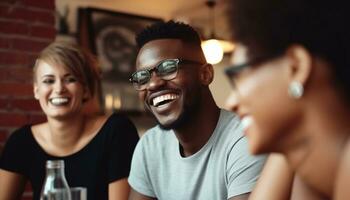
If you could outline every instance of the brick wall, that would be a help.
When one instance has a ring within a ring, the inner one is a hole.
[[[13,130],[25,124],[32,123],[36,123],[45,120],[38,103],[33,97],[32,88],[32,68],[35,58],[42,49],[54,40],[56,33],[54,25],[55,23],[55,15],[54,17],[55,4],[54,0],[1,0],[0,3],[0,147],[6,142],[6,140]],[[27,186],[23,199],[31,199],[30,186]]]

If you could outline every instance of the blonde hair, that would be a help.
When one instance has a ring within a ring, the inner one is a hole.
[[[36,81],[35,77],[38,65],[41,60],[47,63],[61,66],[66,67],[77,77],[78,81],[88,88],[89,92],[92,98],[95,95],[97,88],[100,84],[100,73],[98,68],[97,61],[94,56],[89,53],[78,46],[70,43],[62,42],[53,42],[42,51],[39,55],[34,65],[33,72],[34,81]]]

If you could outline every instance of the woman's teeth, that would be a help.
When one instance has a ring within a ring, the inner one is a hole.
[[[54,105],[62,105],[68,103],[68,98],[53,98],[49,100],[51,101],[50,102]]]
[[[158,106],[162,104],[166,103],[166,101],[168,101],[176,99],[179,97],[177,94],[167,94],[163,95],[153,98],[152,102],[153,106],[157,107]]]
[[[241,123],[244,131],[245,130],[253,123],[253,118],[249,116],[250,117],[247,116],[245,117],[243,117],[241,121]]]

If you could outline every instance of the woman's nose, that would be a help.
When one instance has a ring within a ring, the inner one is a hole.
[[[66,89],[65,85],[63,81],[58,80],[58,82],[57,80],[54,86],[54,91],[57,93],[61,93],[66,91]]]

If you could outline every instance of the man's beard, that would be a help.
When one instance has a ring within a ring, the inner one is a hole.
[[[161,129],[168,130],[175,129],[175,130],[180,128],[187,125],[185,124],[189,124],[190,121],[194,114],[195,113],[189,110],[193,110],[189,108],[192,106],[185,106],[182,113],[181,114],[175,121],[169,124],[162,124],[157,120],[159,125]]]
[[[158,119],[157,121],[161,129],[168,130],[175,129],[173,130],[179,129],[186,126],[186,125],[189,126],[191,125],[191,121],[195,118],[201,106],[201,97],[199,92],[193,96],[193,97],[192,101],[188,104],[185,103],[183,107],[182,112],[178,118],[173,122],[169,124],[161,124]],[[196,90],[193,91],[200,91],[200,89]]]

